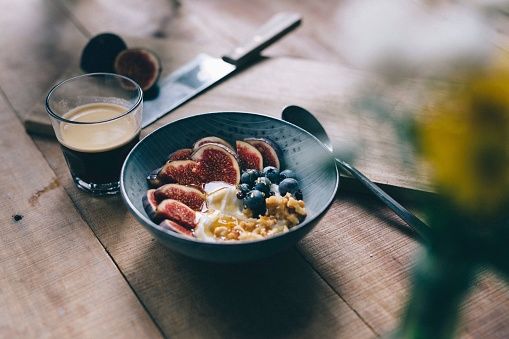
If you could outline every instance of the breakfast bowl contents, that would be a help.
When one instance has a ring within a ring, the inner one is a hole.
[[[158,129],[141,141],[131,152],[123,166],[121,177],[121,188],[122,196],[132,214],[162,243],[173,250],[198,259],[220,262],[237,262],[266,257],[292,246],[313,228],[330,205],[336,193],[339,178],[334,161],[327,149],[311,135],[298,127],[280,120],[261,115],[249,113],[224,112],[201,114],[173,122]]]
[[[277,143],[267,138],[236,140],[234,149],[228,141],[215,136],[207,136],[196,141],[191,148],[172,150],[165,164],[149,173],[146,180],[150,188],[142,198],[143,206],[150,219],[164,228],[182,235],[209,242],[258,240],[286,232],[304,220],[307,214],[296,174],[291,170],[283,170],[281,177],[279,157],[282,153]],[[256,141],[256,147],[249,142]]]

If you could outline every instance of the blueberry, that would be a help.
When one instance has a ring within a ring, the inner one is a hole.
[[[258,177],[260,178],[256,179],[254,186],[254,189],[261,191],[267,198],[269,195],[271,186],[271,182],[268,178],[264,177]]]
[[[292,178],[287,178],[283,180],[282,180],[279,185],[279,191],[282,197],[286,195],[286,193],[289,193],[295,196],[295,195],[300,189],[299,190],[299,185],[296,179]]]
[[[263,169],[263,175],[269,179],[272,183],[278,184],[280,180],[280,174],[278,169],[272,166],[268,166]]]
[[[299,188],[295,194],[295,198],[298,200],[302,200],[303,199],[303,195],[301,190]]]
[[[241,178],[241,183],[244,184],[248,184],[251,188],[254,184],[254,182],[260,175],[260,174],[257,170],[253,169],[249,169],[242,173]]]
[[[250,191],[250,186],[248,184],[242,183],[244,184],[240,184],[239,187],[238,187],[241,192],[245,194]]]
[[[248,192],[244,199],[244,205],[245,207],[250,209],[255,217],[259,216],[260,214],[264,214],[266,210],[265,198],[263,193],[261,191],[257,190],[253,190],[249,192]]]
[[[240,184],[238,187],[238,191],[236,195],[238,199],[243,199],[246,195],[251,189],[249,185],[244,183],[245,184]]]
[[[250,186],[251,182],[252,184],[250,174],[247,172],[243,172],[241,176],[240,182],[249,186]]]
[[[289,178],[297,179],[297,175],[296,174],[293,170],[287,169],[280,172],[280,180],[283,180]]]

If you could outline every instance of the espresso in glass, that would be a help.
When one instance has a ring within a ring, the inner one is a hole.
[[[79,125],[66,123],[60,125],[61,146],[72,176],[84,182],[92,182],[96,184],[106,184],[118,181],[122,165],[128,153],[139,140],[139,128],[133,116],[128,116],[106,124]],[[90,103],[75,108],[63,116],[68,120],[81,122],[100,121],[111,119],[125,111],[124,107],[116,104],[106,103]]]
[[[47,100],[47,109],[74,182],[79,188],[97,195],[116,194],[119,190],[119,180],[122,165],[129,152],[139,140],[141,124],[142,98],[141,89],[131,80],[117,75],[105,73],[95,73],[81,76],[67,80],[56,86],[49,92]]]

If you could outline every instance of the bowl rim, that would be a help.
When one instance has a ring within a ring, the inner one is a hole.
[[[334,167],[336,178],[333,192],[327,201],[314,217],[310,219],[306,218],[303,222],[290,229],[286,232],[280,233],[273,236],[262,239],[250,240],[231,242],[210,242],[184,236],[166,229],[160,226],[138,211],[138,210],[129,199],[126,192],[125,187],[124,175],[126,170],[127,162],[138,147],[148,138],[160,130],[180,121],[205,115],[217,115],[226,113],[241,114],[246,114],[266,118],[287,124],[299,130],[316,141],[318,145],[328,152],[330,152],[322,142],[312,134],[300,127],[287,121],[264,114],[242,111],[215,111],[209,112],[196,113],[164,124],[148,134],[135,145],[128,154],[123,163],[120,175],[120,188],[122,199],[127,206],[129,210],[142,225],[146,227],[148,225],[153,228],[175,238],[180,241],[195,243],[196,245],[210,247],[239,246],[246,246],[274,241],[279,238],[297,231],[306,226],[316,219],[319,219],[328,209],[334,200],[339,187],[340,177],[339,171],[336,165]],[[335,162],[332,152],[331,154],[331,160]]]

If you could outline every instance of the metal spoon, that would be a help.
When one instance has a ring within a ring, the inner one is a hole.
[[[340,159],[336,158],[336,163],[339,168],[349,173],[393,211],[405,222],[427,243],[429,239],[430,228],[423,222],[413,214],[401,205],[354,167],[348,163]],[[329,137],[321,124],[312,113],[299,106],[292,105],[285,108],[282,113],[282,119],[298,126],[309,132],[322,142],[322,144],[332,152],[334,151]]]

